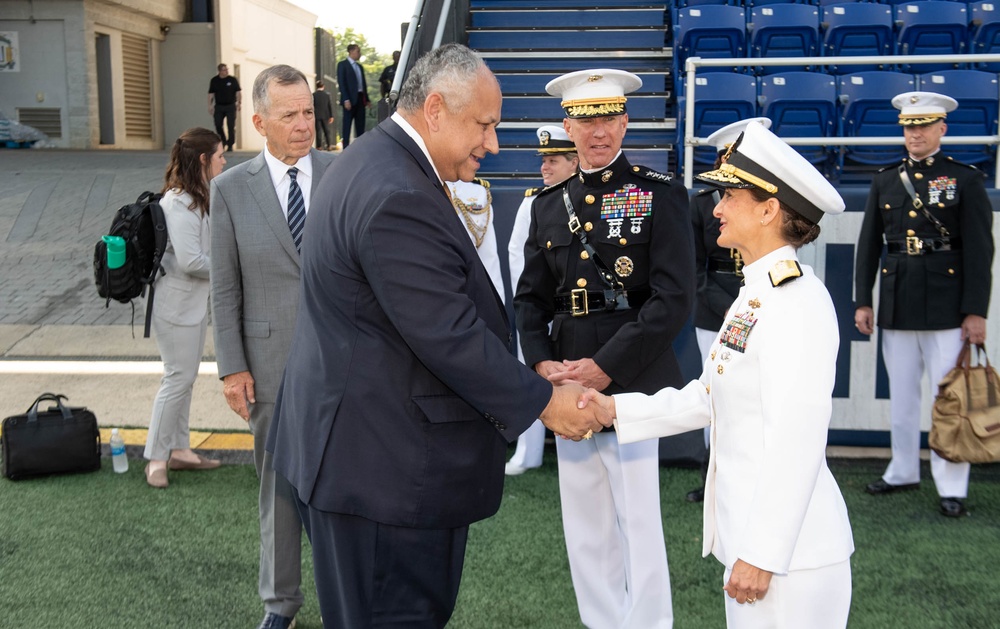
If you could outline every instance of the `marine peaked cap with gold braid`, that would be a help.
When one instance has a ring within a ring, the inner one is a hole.
[[[595,69],[575,71],[555,78],[546,85],[546,93],[561,98],[561,104],[568,118],[585,118],[621,115],[626,113],[626,94],[633,92],[642,86],[642,80],[636,75],[627,71],[612,69]]]

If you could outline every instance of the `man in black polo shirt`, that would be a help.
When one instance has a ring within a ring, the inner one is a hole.
[[[240,99],[241,89],[238,80],[230,75],[226,64],[218,64],[218,75],[212,78],[210,82],[208,102],[210,115],[213,115],[216,131],[229,151],[233,151],[235,128],[235,119],[241,105]],[[227,124],[228,134],[223,132],[222,122],[225,117]]]

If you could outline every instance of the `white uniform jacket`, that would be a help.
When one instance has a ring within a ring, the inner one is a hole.
[[[207,317],[210,289],[209,282],[211,234],[208,214],[196,209],[189,209],[194,200],[188,193],[168,189],[160,202],[167,223],[168,241],[162,260],[165,274],[156,280],[153,307],[155,315],[175,325],[199,325]]]
[[[469,216],[467,220],[474,220],[480,230],[485,225],[486,231],[482,241],[476,250],[487,271],[501,302],[505,301],[505,291],[501,273],[501,267],[497,239],[494,226],[494,211],[492,207],[488,212],[478,217]],[[478,210],[485,208],[488,201],[487,189],[478,183],[460,181],[447,183],[453,197],[460,199],[471,209]],[[475,238],[470,230],[469,236],[475,246]],[[464,225],[465,218],[460,217]],[[468,232],[469,226],[465,225]]]
[[[650,396],[635,393],[615,394],[617,417],[615,424],[620,442],[625,443],[669,435],[711,425],[711,458],[705,487],[703,557],[711,553],[729,569],[738,559],[776,574],[837,564],[849,558],[854,548],[846,506],[825,457],[839,339],[837,318],[829,293],[810,267],[802,267],[803,274],[773,287],[769,271],[786,268],[785,261],[798,261],[793,247],[781,247],[744,268],[745,281],[712,347],[700,378],[679,390],[668,388]]]

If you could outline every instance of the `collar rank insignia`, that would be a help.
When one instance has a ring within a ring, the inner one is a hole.
[[[777,287],[786,282],[791,281],[803,275],[802,269],[797,261],[793,260],[782,260],[775,263],[769,272],[769,277],[773,287]]]
[[[744,312],[738,314],[729,320],[720,337],[720,344],[741,353],[745,353],[747,341],[749,335],[757,320],[752,312]]]

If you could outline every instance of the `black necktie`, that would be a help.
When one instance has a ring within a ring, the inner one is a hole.
[[[302,232],[306,216],[304,200],[301,189],[297,183],[297,179],[298,168],[292,167],[287,171],[290,178],[290,183],[288,195],[287,216],[290,231],[297,251],[301,252]]]

